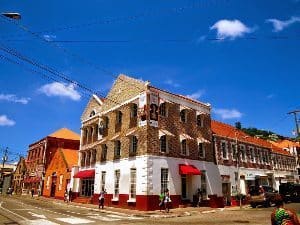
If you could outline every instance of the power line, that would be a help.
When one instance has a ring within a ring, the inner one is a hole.
[[[143,12],[139,13],[139,14],[122,17],[111,18],[107,19],[100,19],[86,23],[69,25],[70,26],[59,27],[48,29],[46,29],[42,31],[36,31],[35,33],[39,34],[50,33],[61,31],[77,29],[79,29],[96,25],[107,24],[111,24],[121,22],[135,21],[135,20],[149,16],[154,16],[159,14],[168,15],[168,14],[181,13],[189,9],[199,8],[203,8],[205,6],[214,5],[222,3],[221,0],[218,0],[218,2],[214,1],[198,1],[191,4],[187,6],[169,8],[167,9],[154,10],[150,10]],[[5,37],[19,36],[21,35],[9,35],[11,36],[7,36]],[[224,0],[222,1],[228,3],[229,0]]]
[[[89,61],[83,57],[70,51],[54,42],[48,42],[50,41],[42,37],[38,34],[31,31],[28,27],[24,26],[19,23],[15,22],[17,21],[10,20],[3,16],[0,16],[0,18],[4,19],[5,21],[10,22],[17,26],[21,29],[35,37],[52,46],[61,50],[66,54],[71,56],[82,62],[99,70],[111,76],[116,79],[118,77],[114,75],[114,73],[95,64]],[[122,81],[134,86],[138,89],[142,91],[144,91],[144,89],[142,89],[136,85],[128,82],[127,81],[122,79],[123,78],[118,78]],[[116,103],[114,100],[108,99],[111,101]]]

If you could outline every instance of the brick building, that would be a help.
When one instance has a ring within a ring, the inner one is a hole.
[[[27,168],[24,181],[24,187],[28,192],[32,189],[34,189],[35,193],[41,192],[39,193],[42,194],[43,184],[43,179],[46,171],[51,161],[53,156],[59,148],[78,150],[80,141],[80,136],[72,131],[66,128],[61,128],[63,129],[58,130],[42,139],[34,143],[29,145],[29,148],[27,156],[26,163]]]
[[[26,170],[26,164],[25,159],[24,157],[20,157],[20,158],[13,175],[13,183],[12,187],[13,187],[15,193],[17,194],[21,194],[22,192],[23,185],[23,181],[25,176]]]
[[[64,199],[65,190],[69,191],[70,188],[71,174],[72,167],[78,163],[78,150],[70,149],[59,148],[55,153],[47,169],[45,174],[44,185],[43,196],[48,197],[53,197],[59,199]]]
[[[192,201],[198,188],[202,189],[204,198],[210,197],[214,199],[222,194],[221,185],[221,177],[214,161],[215,157],[211,144],[212,134],[210,127],[210,105],[199,102],[180,95],[173,94],[152,86],[148,83],[128,77],[120,74],[104,101],[96,96],[92,97],[85,109],[81,118],[82,119],[79,165],[73,169],[74,179],[72,184],[77,196],[89,198],[93,203],[97,203],[97,199],[102,188],[107,189],[106,204],[112,206],[148,210],[157,209],[159,201],[158,196],[161,192],[168,188],[170,192],[173,208]]]
[[[295,182],[294,177],[296,169],[296,158],[291,153],[280,148],[267,141],[249,136],[244,132],[230,125],[216,121],[212,121],[211,126],[213,134],[213,139],[216,162],[217,163],[222,181],[222,190],[223,196],[227,197],[227,201],[229,202],[231,197],[240,192],[245,195],[247,194],[247,188],[251,185],[269,185],[278,190],[280,183],[285,179]]]

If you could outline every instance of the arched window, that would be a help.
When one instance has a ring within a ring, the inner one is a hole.
[[[92,110],[90,114],[90,117],[92,117],[96,114],[94,110]]]

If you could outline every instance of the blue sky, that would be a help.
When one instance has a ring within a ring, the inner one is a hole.
[[[105,96],[118,74],[123,73],[136,78],[150,81],[153,85],[172,92],[189,96],[212,105],[212,118],[231,124],[240,121],[243,127],[253,127],[273,131],[282,135],[291,136],[295,126],[294,118],[286,113],[300,108],[299,77],[300,65],[299,61],[300,43],[300,1],[294,0],[242,0],[214,0],[118,1],[114,0],[108,1],[99,0],[89,1],[26,1],[2,0],[0,6],[0,12],[20,12],[23,18],[18,21],[10,21],[1,16],[0,21],[0,149],[8,147],[11,154],[9,159],[14,161],[17,153],[26,154],[29,145],[62,127],[66,127],[80,133],[80,117],[87,103],[89,94],[84,90],[60,77],[67,77]],[[33,64],[28,63],[29,58]]]

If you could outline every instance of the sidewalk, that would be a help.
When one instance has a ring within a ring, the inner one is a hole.
[[[25,195],[19,196],[14,195],[14,197],[17,197],[33,199],[38,201],[47,201],[52,202],[55,204],[64,204],[82,208],[89,209],[100,212],[121,215],[140,217],[164,218],[189,216],[197,214],[207,214],[220,212],[226,210],[240,210],[240,206],[234,207],[217,208],[203,207],[192,207],[178,208],[170,209],[170,212],[160,211],[161,210],[149,211],[142,211],[122,208],[110,207],[105,206],[103,210],[98,208],[98,205],[90,204],[86,204],[71,202],[67,203],[62,200],[55,199],[51,198],[47,198],[42,196],[34,196],[33,198],[29,195]],[[243,210],[249,206],[245,205],[247,206],[243,206]]]

